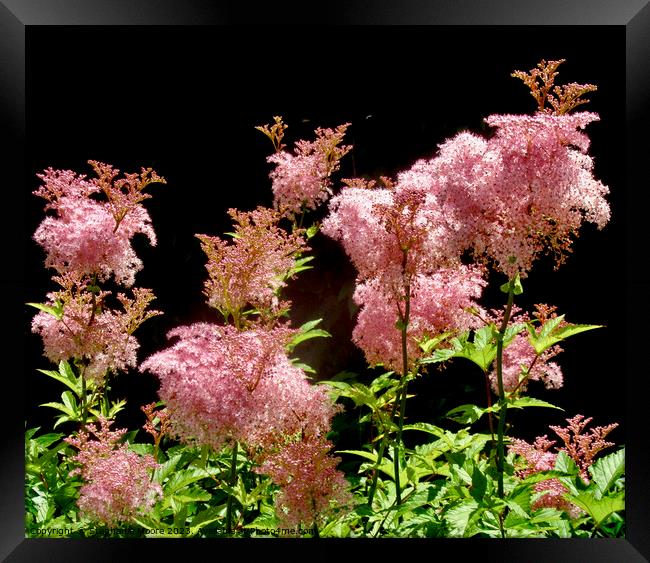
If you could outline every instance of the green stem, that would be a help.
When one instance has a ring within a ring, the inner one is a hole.
[[[81,367],[78,366],[80,373],[82,387],[81,389],[82,393],[81,394],[82,422],[82,426],[85,426],[86,422],[87,414],[87,393],[85,376],[84,374],[85,370],[85,366],[81,364]]]
[[[231,471],[229,481],[229,486],[234,487],[236,483],[236,469],[238,448],[238,444],[236,441],[232,452]],[[232,534],[232,517],[233,495],[229,494],[227,503],[226,516],[226,530],[227,534]]]
[[[504,443],[504,435],[507,406],[503,384],[503,341],[512,310],[514,294],[514,280],[510,280],[508,288],[508,296],[506,309],[500,329],[497,338],[496,364],[497,380],[499,396],[499,414],[497,444],[498,494],[500,498],[504,498],[504,492],[503,479],[505,454]]]
[[[489,378],[487,371],[484,371],[488,409],[491,409],[492,406],[491,393]],[[488,413],[488,421],[490,433],[491,434],[492,446],[493,448],[494,440],[493,414],[490,410]]]
[[[399,464],[399,455],[402,444],[402,434],[406,403],[407,393],[408,360],[407,341],[407,330],[410,318],[410,285],[407,281],[405,285],[405,305],[403,314],[400,315],[401,327],[402,368],[402,374],[400,382],[400,407],[398,423],[398,432],[396,441],[394,467],[395,471],[396,495],[396,504],[398,508],[401,504],[401,490]],[[404,268],[406,260],[406,252],[404,258]]]

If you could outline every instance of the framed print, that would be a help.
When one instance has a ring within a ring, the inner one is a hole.
[[[560,6],[477,9],[476,2],[367,10],[352,2],[323,14],[244,9],[232,3],[163,4],[58,6],[5,0],[0,6],[6,175],[4,296],[13,320],[7,332],[3,494],[3,556],[6,560],[111,561],[135,550],[175,557],[191,549],[241,553],[378,556],[410,550],[481,555],[491,561],[645,561],[650,557],[642,387],[647,284],[642,160],[647,148],[647,4],[629,1],[617,8],[576,1]]]

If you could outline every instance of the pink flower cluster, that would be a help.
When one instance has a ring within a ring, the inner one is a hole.
[[[67,286],[61,291],[48,294],[49,305],[53,306],[57,301],[63,305],[62,317],[58,318],[47,312],[41,311],[32,319],[32,332],[39,334],[43,340],[44,354],[51,362],[74,359],[84,361],[83,376],[100,383],[108,372],[126,371],[136,365],[137,360],[136,355],[139,345],[132,333],[144,320],[162,313],[154,310],[145,312],[146,307],[155,298],[150,290],[139,288],[134,289],[135,299],[130,299],[123,294],[117,294],[125,310],[119,311],[104,307],[104,302],[111,292],[102,291],[95,293],[89,292],[85,283],[77,279],[75,285],[71,285],[69,276],[58,279]]]
[[[238,326],[242,311],[247,305],[252,305],[263,315],[277,314],[288,303],[279,301],[277,297],[278,290],[285,285],[285,279],[294,264],[298,255],[308,249],[299,231],[289,234],[278,226],[281,214],[271,209],[259,207],[255,211],[245,212],[230,208],[229,213],[235,223],[235,236],[230,243],[217,237],[205,235],[196,235],[201,242],[201,246],[208,258],[207,268],[209,277],[205,285],[205,294],[208,299],[208,304],[221,312],[227,318],[230,314]]]
[[[413,276],[416,272],[427,273],[451,262],[457,263],[459,254],[449,251],[445,226],[437,210],[427,204],[427,198],[419,183],[410,177],[399,177],[403,179],[395,185],[384,178],[385,188],[376,187],[375,183],[356,179],[346,181],[348,185],[330,202],[330,213],[321,226],[322,232],[341,243],[358,272],[360,281],[381,277],[383,284],[401,286],[404,282],[404,276]]]
[[[502,375],[504,391],[511,392],[516,388],[523,392],[527,387],[529,381],[542,381],[547,389],[557,389],[563,386],[563,376],[561,367],[556,363],[549,360],[562,351],[560,347],[555,346],[545,351],[538,357],[526,334],[520,333],[513,340],[503,351],[503,364]],[[493,389],[498,395],[496,369],[489,374]],[[525,376],[525,381],[519,382]]]
[[[474,300],[480,297],[482,289],[486,284],[480,268],[461,266],[451,269],[441,269],[430,275],[417,275],[411,280],[410,316],[407,332],[407,348],[409,369],[413,368],[417,359],[424,354],[417,343],[426,336],[434,336],[447,331],[461,332],[478,326],[479,318],[468,312],[469,307],[477,308]],[[402,373],[401,331],[396,327],[398,295],[390,291],[376,278],[357,286],[353,299],[361,308],[353,334],[353,340],[364,352],[369,364],[383,364],[386,368]]]
[[[270,173],[275,207],[284,215],[293,216],[302,212],[306,209],[314,209],[331,195],[331,174],[338,169],[340,159],[352,148],[348,146],[339,146],[342,141],[349,123],[333,129],[315,129],[316,139],[312,141],[299,140],[295,146],[295,154],[280,150],[267,158],[268,162],[275,164],[276,168]]]
[[[524,278],[537,257],[544,252],[554,252],[559,265],[570,249],[571,237],[576,235],[583,221],[589,221],[601,228],[609,221],[610,211],[604,196],[609,193],[608,188],[593,177],[593,160],[586,154],[590,139],[580,130],[599,117],[595,113],[582,112],[574,114],[554,115],[543,113],[532,115],[492,115],[485,122],[497,130],[489,140],[464,131],[441,145],[438,154],[432,159],[419,161],[405,176],[416,177],[429,195],[427,202],[437,207],[449,233],[449,246],[458,250],[471,249],[477,258],[489,259],[503,272],[511,278],[518,273]]]
[[[283,525],[292,526],[318,524],[321,519],[331,514],[338,509],[345,509],[350,505],[352,498],[348,490],[348,484],[342,473],[336,469],[340,459],[327,454],[333,445],[327,440],[312,437],[298,441],[290,442],[277,452],[268,456],[256,471],[270,476],[274,483],[283,487],[276,501],[276,511]]]
[[[556,452],[551,452],[550,448],[557,442],[549,440],[546,435],[537,438],[533,444],[519,439],[513,439],[508,449],[522,457],[525,463],[524,467],[517,471],[517,477],[524,478],[542,471],[549,471],[554,469],[558,453],[563,450],[578,466],[582,479],[588,484],[589,476],[588,468],[593,464],[596,454],[606,448],[615,444],[604,439],[619,424],[615,423],[604,427],[598,427],[591,429],[589,433],[583,434],[584,429],[593,420],[582,415],[577,415],[570,419],[566,419],[569,425],[565,428],[554,426],[549,426],[564,441],[564,446],[556,448]],[[567,512],[573,519],[581,514],[581,509],[568,501],[563,497],[567,490],[557,478],[541,481],[535,485],[535,490],[540,493],[544,493],[533,503],[533,509],[551,507]]]
[[[542,381],[547,389],[559,389],[563,384],[563,374],[559,365],[550,360],[563,351],[559,345],[554,345],[538,355],[529,340],[527,331],[524,329],[503,349],[502,379],[505,392],[512,392],[516,389],[521,392],[526,391],[529,381]],[[555,307],[544,304],[537,304],[532,315],[540,324],[535,329],[538,335],[547,320],[556,318]],[[510,325],[521,323],[530,323],[532,317],[527,313],[521,313],[519,308],[515,306],[512,311]],[[503,311],[492,311],[491,321],[498,326],[503,321]],[[494,392],[498,394],[496,367],[489,375]]]
[[[100,429],[91,423],[75,437],[65,438],[66,442],[80,450],[72,459],[80,465],[79,469],[72,471],[71,475],[80,474],[85,483],[81,488],[78,503],[81,514],[90,519],[113,527],[151,509],[162,493],[160,485],[151,481],[151,472],[159,466],[151,455],[140,456],[129,450],[127,444],[117,444],[127,430],[110,431],[111,422],[100,416]]]
[[[434,336],[445,331],[463,331],[476,325],[476,319],[466,311],[470,308],[479,310],[476,303],[485,285],[482,268],[465,266],[460,263],[460,253],[448,244],[448,229],[438,209],[430,204],[425,178],[413,171],[399,176],[396,184],[384,179],[385,189],[360,180],[348,181],[348,186],[330,202],[330,215],[323,221],[322,232],[340,241],[358,271],[357,288],[353,297],[361,309],[353,335],[354,342],[363,350],[370,364],[381,364],[401,373],[403,369],[401,330],[396,323],[405,319],[407,299],[410,307],[407,327],[408,366],[410,370],[421,352],[417,342],[425,336]]]
[[[176,328],[169,333],[168,338],[180,338],[171,347],[148,358],[140,367],[141,371],[148,370],[158,376],[161,382],[159,394],[167,406],[172,423],[172,431],[184,441],[211,445],[215,450],[239,440],[252,448],[268,446],[280,437],[299,433],[318,436],[327,432],[336,409],[323,388],[311,385],[302,370],[292,365],[283,349],[294,331],[284,328],[237,331],[234,327],[198,323],[190,326]]]
[[[99,280],[106,280],[113,274],[115,281],[128,287],[133,285],[135,273],[143,267],[141,261],[135,254],[130,242],[135,234],[140,233],[146,235],[152,245],[156,245],[156,238],[147,212],[138,202],[149,196],[141,193],[135,186],[141,190],[150,182],[165,182],[149,170],[143,170],[142,175],[127,175],[126,179],[111,183],[117,172],[107,165],[91,162],[101,177],[89,180],[70,171],[58,171],[50,168],[38,177],[45,183],[33,193],[49,201],[45,209],[53,209],[57,215],[46,217],[35,232],[34,239],[46,252],[45,266],[53,268],[60,274],[73,271],[82,275],[97,276]],[[100,201],[92,197],[99,193],[106,193],[109,201]],[[123,191],[129,185],[127,193]]]

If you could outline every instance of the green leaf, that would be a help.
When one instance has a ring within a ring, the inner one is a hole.
[[[188,487],[172,494],[176,500],[184,503],[200,501],[209,501],[212,497],[210,493],[203,489],[199,487]]]
[[[75,413],[66,405],[61,403],[49,402],[40,405],[40,406],[53,408],[59,410],[67,415],[72,421],[75,417]]]
[[[26,305],[33,307],[50,314],[59,320],[63,317],[63,306],[58,300],[54,305],[54,307],[46,305],[39,303],[26,303]]]
[[[625,470],[625,448],[601,458],[594,463],[589,469],[591,475],[600,497],[604,496],[613,486],[616,481],[624,474]]]
[[[412,424],[404,425],[402,430],[416,430],[420,431],[434,435],[441,438],[444,434],[443,430],[429,423],[418,422]]]
[[[593,329],[602,328],[602,325],[591,325],[579,324],[581,325],[568,324],[558,328],[560,324],[564,319],[564,314],[547,321],[542,327],[538,335],[532,324],[528,324],[529,340],[538,355],[549,348],[571,336]]]
[[[523,293],[523,287],[521,283],[520,275],[518,273],[513,280],[510,280],[504,284],[500,285],[500,290],[504,293],[508,294],[512,286],[512,291],[514,295],[519,295]]]
[[[472,474],[472,487],[470,491],[471,495],[477,502],[481,502],[484,496],[487,489],[487,479],[486,477],[478,466],[474,466]]]
[[[508,402],[508,408],[518,408],[537,407],[554,408],[552,409],[565,410],[561,408],[551,404],[545,401],[538,399],[532,397],[524,396]]]
[[[169,458],[166,462],[162,463],[161,466],[154,470],[153,480],[161,484],[162,484],[167,477],[173,472],[182,457],[182,453],[178,453]]]
[[[221,519],[223,517],[222,514],[226,509],[223,507],[219,507],[213,508],[211,507],[196,514],[193,518],[190,525],[191,529],[191,535],[196,535],[200,530],[202,528],[209,524]]]
[[[557,456],[554,468],[556,471],[573,476],[577,475],[579,473],[579,469],[573,459],[567,455],[565,451],[560,451]]]
[[[471,522],[481,510],[478,502],[473,499],[467,499],[460,502],[459,504],[448,510],[444,516],[449,528],[449,535],[452,537],[464,537],[469,530]]]
[[[469,333],[465,333],[459,337],[451,339],[451,348],[438,349],[434,351],[433,355],[420,361],[422,364],[443,362],[453,357],[460,357],[468,359],[479,366],[484,372],[488,370],[496,356],[497,345],[496,344],[497,331],[495,325],[488,325],[474,332],[474,341],[468,341]]]
[[[290,360],[291,364],[297,368],[307,373],[309,373],[313,374],[317,373],[315,369],[308,365],[294,358]]]
[[[315,223],[308,227],[306,231],[306,235],[307,239],[311,239],[312,238],[318,233],[319,229],[319,224]]]
[[[65,434],[57,433],[51,433],[40,436],[34,440],[40,447],[45,449],[62,438]]]
[[[36,370],[62,383],[72,390],[79,398],[82,393],[82,389],[81,378],[77,377],[74,373],[68,362],[63,361],[59,363],[59,371],[37,369],[39,370]]]
[[[166,494],[172,494],[178,491],[184,487],[190,484],[210,476],[210,474],[204,469],[193,467],[184,470],[175,472],[169,479],[165,485],[164,488]]]
[[[464,425],[472,424],[481,418],[488,410],[471,404],[464,404],[466,405],[461,405],[447,412],[446,417]]]
[[[345,453],[358,456],[369,460],[376,464],[378,456],[376,452],[371,452],[359,450],[338,450],[336,453],[338,454]]]
[[[514,338],[518,334],[527,328],[527,323],[516,323],[507,326],[503,338],[503,344],[505,348]]]
[[[419,343],[420,347],[425,354],[430,354],[432,350],[436,347],[448,337],[452,332],[446,332],[433,337],[426,337],[422,339]]]
[[[287,346],[287,350],[291,352],[296,346],[302,342],[313,338],[322,337],[331,337],[331,334],[324,330],[315,328],[323,319],[316,319],[303,324],[299,329],[300,332],[291,340]]]
[[[614,496],[609,496],[598,499],[593,496],[590,492],[584,491],[577,495],[565,495],[566,498],[587,512],[598,526],[608,517],[615,512],[625,510],[624,491]]]

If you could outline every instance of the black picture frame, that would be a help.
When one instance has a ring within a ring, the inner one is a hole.
[[[404,24],[613,25],[625,27],[627,53],[626,158],[626,247],[620,252],[626,273],[616,291],[626,312],[625,344],[617,343],[618,353],[625,346],[627,389],[627,496],[626,503],[627,537],[623,540],[394,540],[377,542],[370,540],[325,540],[327,547],[281,540],[239,548],[228,540],[214,540],[191,547],[209,553],[218,550],[247,549],[279,557],[288,551],[322,559],[349,550],[360,556],[363,552],[399,555],[405,549],[460,557],[478,552],[488,561],[650,561],[648,483],[650,461],[644,429],[644,396],[638,383],[644,376],[644,365],[635,358],[644,347],[632,338],[642,339],[644,332],[643,319],[649,311],[648,292],[650,280],[643,264],[647,239],[641,214],[648,207],[641,164],[648,151],[647,133],[650,68],[650,47],[644,39],[650,29],[650,8],[644,1],[597,2],[591,1],[547,2],[543,6],[531,3],[460,1],[452,4],[445,2],[401,2],[398,10],[388,2],[375,2],[371,11],[360,3],[348,2],[338,10],[330,2],[326,13],[279,10],[276,6],[247,11],[243,6],[232,3],[143,1],[133,2],[86,1],[81,5],[71,0],[57,2],[17,0],[4,0],[0,5],[0,93],[5,154],[5,215],[3,219],[5,264],[0,279],[9,319],[4,355],[13,360],[7,364],[4,397],[17,398],[30,391],[23,387],[21,359],[24,335],[10,329],[22,315],[25,265],[23,247],[10,241],[22,230],[26,190],[11,187],[24,185],[25,171],[25,62],[25,27],[40,25],[210,25],[264,23],[376,25]],[[2,494],[0,556],[9,561],[127,561],[137,553],[161,554],[167,557],[186,556],[188,543],[175,540],[152,542],[107,540],[25,540],[23,525],[23,419],[20,401],[5,405],[5,432],[2,437],[3,462],[0,467]],[[612,386],[622,376],[612,373]]]

